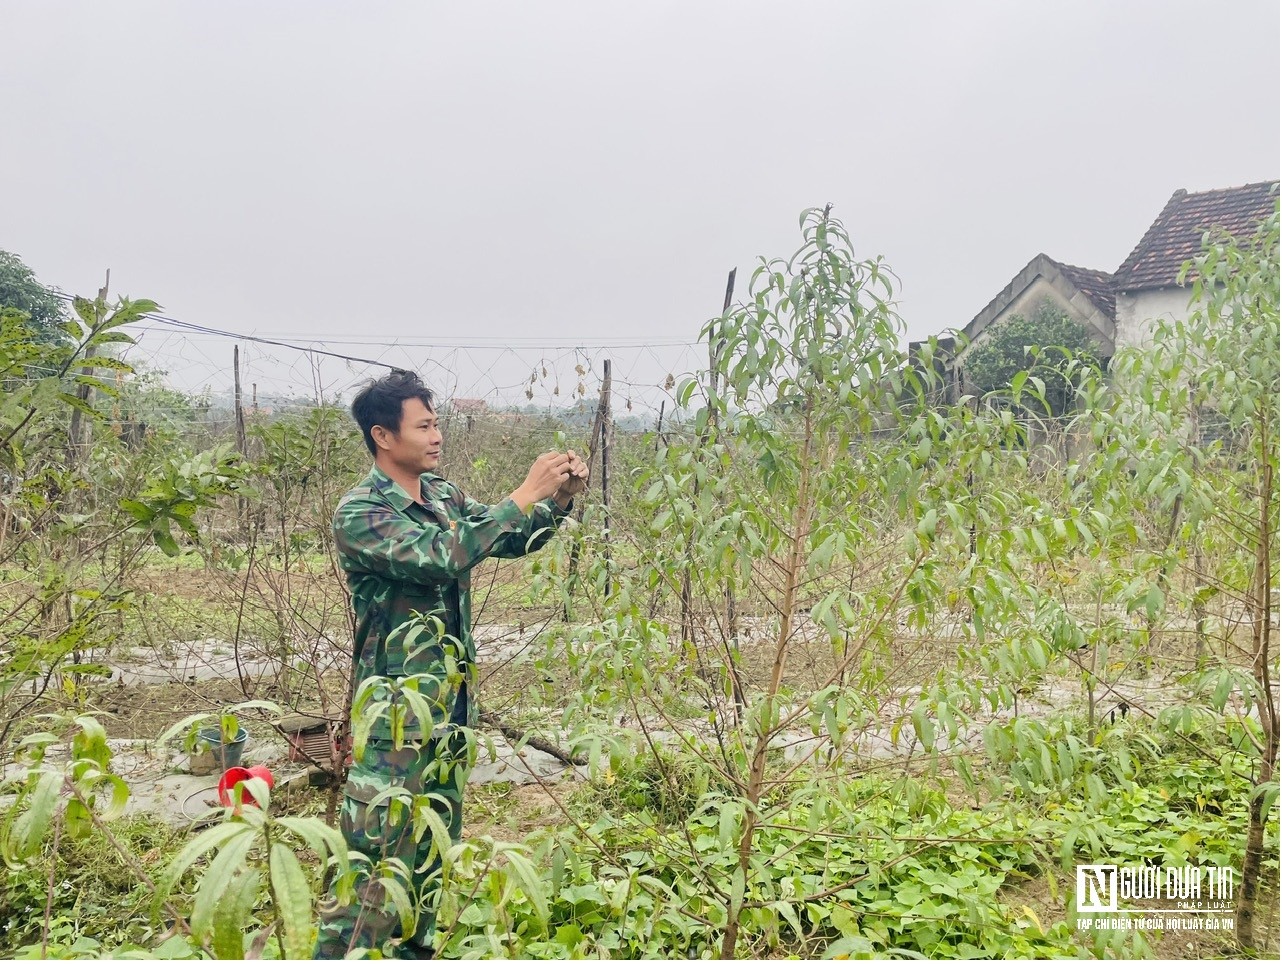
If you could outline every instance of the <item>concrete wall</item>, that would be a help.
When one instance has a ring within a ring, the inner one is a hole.
[[[1169,287],[1131,292],[1118,292],[1116,299],[1116,319],[1115,340],[1116,348],[1135,346],[1145,347],[1151,343],[1151,336],[1157,319],[1172,321],[1185,320],[1190,316],[1189,305],[1191,289],[1187,287]]]
[[[999,324],[1013,315],[1020,315],[1026,318],[1031,317],[1044,299],[1048,299],[1072,317],[1079,320],[1079,314],[1046,278],[1038,276],[1026,287],[1002,310],[993,317],[985,326],[985,330]],[[959,353],[957,361],[963,361],[969,349],[984,342],[984,334],[982,330],[975,336],[975,340]]]

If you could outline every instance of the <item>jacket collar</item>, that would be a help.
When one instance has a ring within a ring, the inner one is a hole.
[[[399,511],[403,512],[418,501],[406,492],[398,483],[393,480],[378,466],[374,464],[366,480],[371,488],[381,494]],[[433,482],[437,481],[441,478],[433,473],[424,473],[420,478],[420,487],[430,488]]]

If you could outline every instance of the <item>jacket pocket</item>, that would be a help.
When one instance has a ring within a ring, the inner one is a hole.
[[[400,651],[401,671],[397,674],[405,676],[425,674],[443,677],[449,675],[450,667],[448,659],[453,619],[445,606],[442,589],[434,587],[415,587],[415,591],[405,593],[404,603],[408,611],[398,630],[398,647]]]

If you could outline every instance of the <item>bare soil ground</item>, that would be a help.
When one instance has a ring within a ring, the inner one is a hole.
[[[508,842],[524,842],[535,831],[565,826],[569,822],[566,817],[567,801],[576,786],[575,780],[548,780],[542,784],[508,784],[468,785],[463,812],[467,815],[463,837],[488,836]]]
[[[189,715],[202,712],[219,712],[224,706],[252,698],[270,697],[245,697],[239,682],[232,680],[207,680],[196,683],[166,683],[151,685],[113,687],[98,694],[87,701],[86,710],[103,712],[103,720],[111,736],[134,739],[149,739],[157,737],[170,726]],[[245,721],[248,728],[253,729],[253,721]]]

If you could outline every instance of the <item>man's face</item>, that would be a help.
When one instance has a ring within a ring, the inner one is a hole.
[[[384,446],[390,460],[398,467],[419,474],[436,471],[439,463],[444,439],[439,428],[437,414],[423,404],[421,400],[414,398],[403,401],[401,422],[398,433],[387,431],[381,432],[380,444]]]

